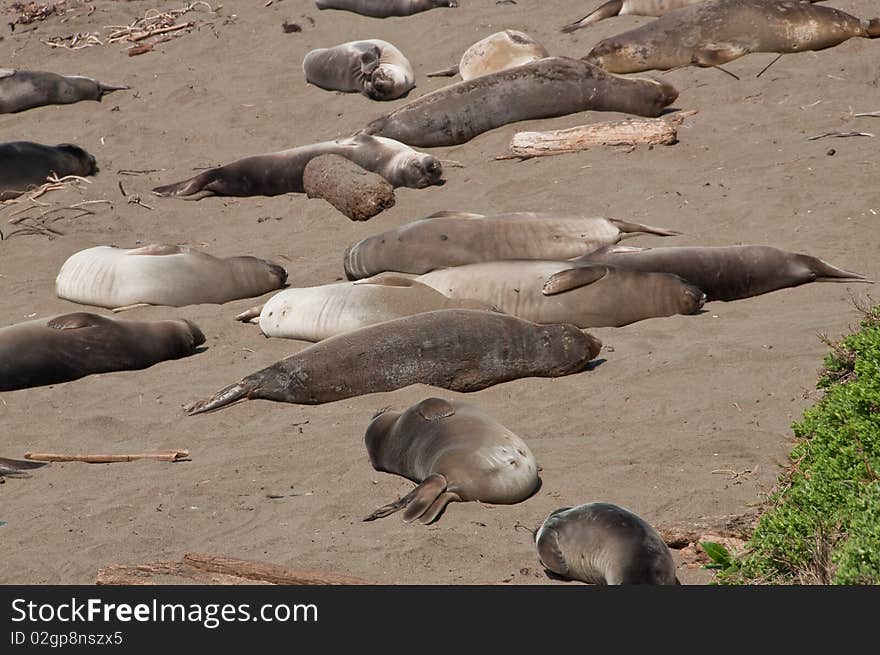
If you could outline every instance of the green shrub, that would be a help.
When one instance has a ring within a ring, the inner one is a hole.
[[[867,311],[860,330],[833,344],[817,386],[826,391],[822,400],[804,412],[803,419],[792,426],[797,442],[791,453],[791,466],[780,478],[770,500],[770,509],[762,515],[738,565],[718,572],[717,580],[722,583],[880,584],[880,307]]]

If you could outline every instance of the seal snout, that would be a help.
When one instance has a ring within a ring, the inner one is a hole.
[[[689,313],[694,313],[703,307],[707,299],[707,295],[702,290],[695,286],[689,284],[685,286],[684,292],[688,302],[688,306],[692,308]]]
[[[205,343],[206,339],[203,332],[201,330],[197,325],[188,319],[184,319],[183,322],[189,327],[191,336],[193,341],[193,348],[197,347]]]

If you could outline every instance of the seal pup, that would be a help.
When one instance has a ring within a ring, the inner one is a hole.
[[[304,58],[302,67],[307,81],[323,89],[344,92],[358,92],[374,100],[384,101],[404,97],[415,85],[414,73],[410,63],[400,50],[387,41],[376,39],[349,42],[334,47],[311,50]]]
[[[186,246],[151,244],[137,249],[125,249],[107,246],[99,246],[76,252],[64,262],[56,279],[56,296],[75,302],[109,309],[141,304],[173,306],[177,307],[194,304],[221,304],[234,300],[257,296],[280,288],[286,283],[287,273],[280,265],[250,256],[219,258]]]
[[[700,288],[706,295],[708,301],[734,301],[812,282],[874,282],[864,276],[835,267],[813,256],[785,251],[774,247],[761,245],[744,245],[720,247],[683,247],[641,248],[614,246],[602,249],[574,260],[585,263],[600,263],[635,271],[648,271],[675,274]]]
[[[186,320],[169,320],[144,322],[124,321],[85,312],[78,312],[45,319],[40,319],[0,328],[0,391],[8,391],[71,381],[91,374],[147,368],[161,361],[183,357],[192,354],[206,339],[196,324]]]
[[[365,169],[380,175],[395,187],[423,188],[444,183],[442,165],[434,156],[418,152],[400,142],[387,138],[364,135],[356,135],[331,141],[292,148],[287,150],[244,158],[223,166],[207,170],[187,180],[153,189],[153,193],[160,196],[193,196],[194,201],[212,195],[238,196],[242,197],[259,195],[268,196],[303,192],[303,172],[307,163],[313,158],[325,154],[336,154],[345,157]]]
[[[431,523],[439,517],[448,503],[474,501],[495,504],[514,504],[529,498],[539,488],[538,466],[531,451],[522,439],[475,405],[429,397],[401,412],[381,411],[375,415],[365,434],[365,442],[372,467],[378,471],[400,475],[418,484],[408,495],[377,509],[363,520],[370,521],[384,517],[403,509],[403,521],[408,522],[418,519],[421,524]]]
[[[545,48],[526,33],[514,30],[503,30],[487,37],[470,46],[461,57],[459,64],[446,69],[427,74],[428,77],[453,76],[457,74],[465,81],[484,75],[508,69],[547,57],[549,53]]]
[[[680,584],[675,574],[675,565],[668,548],[654,528],[632,512],[611,503],[595,502],[573,507],[558,509],[551,513],[536,532],[535,540],[540,563],[550,572],[567,579],[602,585],[642,584],[671,585]]]
[[[427,217],[362,240],[347,249],[344,256],[344,268],[348,279],[359,279],[387,271],[422,274],[438,268],[505,259],[531,259],[564,260],[580,256],[636,235],[676,236],[681,233],[672,230],[607,218],[580,216],[551,212],[515,212],[490,215],[453,211],[439,211]]]
[[[40,71],[29,71],[0,68],[0,113],[13,113],[46,105],[69,104],[85,100],[101,101],[103,96],[116,90],[128,90],[129,86],[105,84],[91,78],[82,76],[63,76],[55,73]]]
[[[599,42],[584,59],[613,73],[633,73],[651,70],[666,70],[691,65],[706,67],[718,66],[753,52],[778,53],[782,54],[833,47],[853,37],[880,38],[880,18],[862,20],[834,8],[793,0],[708,0],[667,14],[650,23]]]
[[[454,8],[459,6],[457,0],[316,0],[316,5],[319,10],[332,9],[344,10],[366,16],[379,18],[407,16],[439,7],[447,7]]]
[[[95,158],[81,147],[71,144],[61,144],[54,146],[25,141],[0,143],[0,201],[14,199],[30,189],[46,183],[49,176],[53,174],[59,178],[71,175],[84,176],[94,175],[99,171]]]
[[[388,321],[336,336],[312,345],[221,390],[208,399],[196,402],[185,408],[190,415],[214,410],[244,399],[264,399],[297,404],[320,404],[371,393],[396,390],[418,382],[460,392],[476,391],[503,382],[524,377],[555,377],[583,371],[601,348],[601,341],[571,325],[540,326],[505,314],[469,309],[444,309]]]
[[[386,321],[435,310],[455,308],[490,309],[488,305],[475,301],[450,299],[429,286],[402,276],[384,274],[355,282],[344,282],[312,287],[286,289],[272,296],[264,305],[252,308],[236,316],[237,320],[257,323],[265,336],[295,339],[316,342],[341,334]]]
[[[489,130],[520,121],[561,116],[589,110],[612,111],[656,117],[678,97],[677,91],[668,83],[654,80],[617,77],[588,62],[564,57],[549,57],[509,69],[453,84],[424,95],[369,123],[360,133],[391,138],[416,147],[431,147],[460,145]]]
[[[579,327],[620,327],[642,320],[679,314],[693,314],[702,307],[706,296],[701,290],[677,276],[666,273],[633,271],[608,265],[535,260],[511,260],[467,265],[441,269],[419,276],[417,280],[452,298],[478,300],[492,305],[501,311],[538,324],[570,323]]]

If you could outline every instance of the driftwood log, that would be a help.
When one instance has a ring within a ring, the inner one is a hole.
[[[633,119],[584,125],[566,129],[543,132],[519,132],[514,135],[509,146],[510,154],[500,156],[499,159],[527,158],[562,154],[586,150],[592,147],[600,146],[670,145],[677,142],[677,128],[687,116],[694,115],[695,111],[677,113],[669,118]]]
[[[142,459],[175,462],[189,457],[189,450],[171,449],[172,450],[155,451],[146,453],[113,455],[105,454],[75,454],[37,453],[25,452],[25,460],[45,462],[71,462],[102,463],[128,462]]]
[[[395,204],[394,188],[390,183],[378,174],[365,170],[353,162],[339,155],[327,154],[314,158],[307,163],[303,175],[303,185],[308,198],[323,198],[350,219],[356,221],[364,221],[369,219]]]
[[[751,536],[759,516],[755,513],[732,515],[700,519],[689,523],[659,524],[654,527],[669,548],[680,549],[692,544],[707,540],[712,541],[706,537],[727,537],[746,540]]]
[[[199,553],[186,553],[181,562],[158,562],[139,565],[107,565],[97,573],[96,585],[145,585],[179,583],[181,579],[197,584],[251,585],[256,584],[289,585],[364,585],[370,583],[361,579],[325,572],[293,570],[277,565]]]

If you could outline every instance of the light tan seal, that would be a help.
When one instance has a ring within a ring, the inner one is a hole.
[[[676,231],[609,218],[584,216],[555,212],[517,212],[488,215],[455,211],[442,211],[362,240],[347,249],[344,256],[344,268],[348,279],[359,279],[387,271],[422,274],[438,268],[490,261],[513,259],[563,260],[575,258],[616,243],[623,239],[643,234],[662,236],[680,235]]]
[[[347,42],[337,46],[312,50],[304,58],[302,67],[307,81],[323,89],[344,92],[358,92],[374,100],[386,101],[404,97],[415,85],[414,72],[408,59],[391,43],[378,39]]]
[[[374,417],[366,432],[365,443],[371,463],[376,470],[399,475],[418,484],[408,495],[377,509],[363,520],[370,521],[404,510],[403,519],[407,523],[417,519],[424,525],[438,519],[448,503],[474,501],[496,504],[515,504],[530,497],[539,488],[538,466],[532,453],[523,440],[475,405],[429,397],[401,412],[381,412]]]
[[[792,53],[833,47],[853,37],[880,38],[880,18],[869,20],[859,19],[837,9],[795,0],[710,0],[669,13],[640,27],[606,39],[597,44],[584,59],[614,73],[632,73],[650,70],[666,70],[691,65],[706,67],[717,66],[751,53]]]
[[[553,511],[536,532],[536,547],[541,564],[551,573],[566,579],[601,585],[647,584],[662,585],[680,584],[675,574],[675,566],[668,548],[654,528],[632,512],[611,503],[596,502]]]
[[[168,320],[143,322],[118,320],[90,313],[79,312],[46,319],[39,319],[0,328],[0,392],[71,381],[91,374],[148,368],[156,363],[189,355],[206,340],[197,325],[187,320]]]
[[[281,288],[287,280],[287,273],[280,265],[250,256],[219,258],[186,246],[153,244],[134,249],[99,246],[76,252],[64,262],[56,278],[56,296],[78,303],[113,309],[136,304],[164,305],[177,307],[194,304],[221,304],[234,300],[257,296]]]
[[[126,85],[109,85],[85,76],[63,76],[52,72],[0,69],[0,113],[13,113],[48,105],[70,104],[85,100],[101,101],[103,96],[114,91],[129,89]]]
[[[355,282],[344,282],[311,287],[285,289],[271,297],[264,305],[252,308],[236,316],[237,320],[257,323],[265,336],[317,342],[341,334],[386,321],[429,311],[454,308],[490,309],[488,305],[475,301],[450,299],[429,286],[399,275],[385,274]]]
[[[607,265],[582,265],[577,263],[536,260],[512,260],[474,264],[442,269],[419,276],[417,280],[452,298],[478,300],[491,305],[503,312],[540,324],[570,323],[579,327],[621,327],[638,321],[677,314],[693,314],[702,307],[705,297],[702,291],[675,275],[627,270]]]
[[[390,391],[419,383],[462,392],[476,391],[502,382],[525,377],[555,377],[584,371],[602,347],[599,340],[571,325],[540,326],[505,314],[472,309],[447,309],[422,313],[373,325],[324,340],[255,373],[186,408],[190,415],[211,411],[244,399],[262,399],[299,404],[319,404],[382,391]]]
[[[493,34],[470,46],[463,54],[458,64],[449,68],[427,74],[428,77],[451,76],[459,74],[464,81],[529,63],[549,56],[549,52],[545,48],[526,33],[514,30],[505,30]]]

